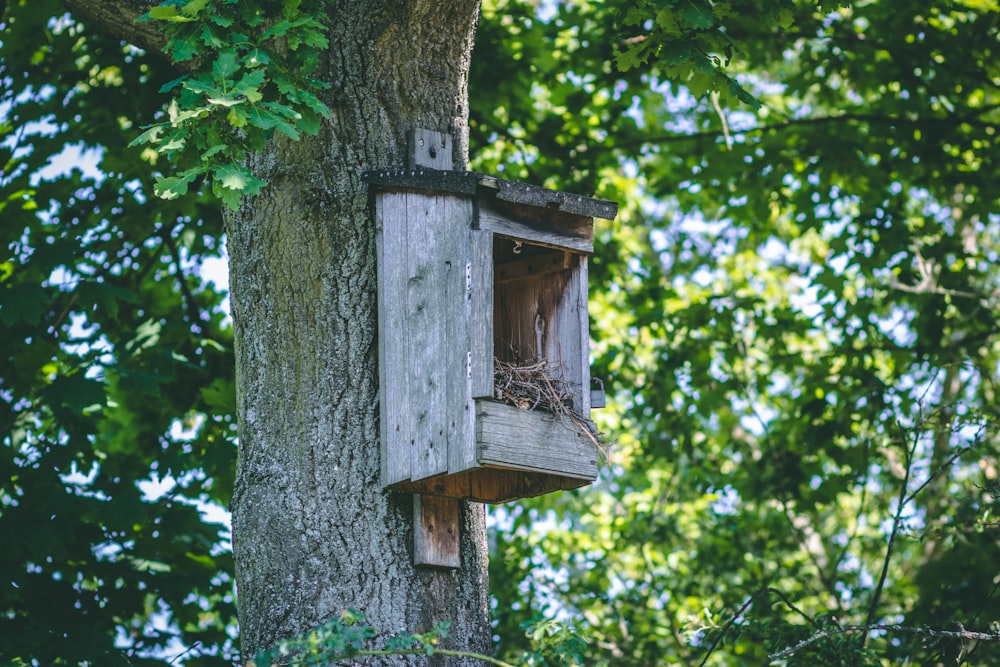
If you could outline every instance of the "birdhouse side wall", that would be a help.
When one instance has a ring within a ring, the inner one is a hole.
[[[390,485],[409,480],[416,481],[449,471],[449,450],[474,447],[475,410],[471,394],[473,374],[471,310],[474,300],[470,290],[472,279],[471,241],[472,200],[451,194],[405,190],[379,193],[376,198],[378,279],[380,413],[383,485]]]

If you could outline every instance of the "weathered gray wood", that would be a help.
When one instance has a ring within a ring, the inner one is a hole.
[[[454,498],[415,494],[413,498],[414,514],[414,565],[426,567],[460,568],[459,531],[459,501]]]
[[[471,171],[439,171],[452,168],[439,166],[441,151],[436,151],[438,157],[430,157],[428,148],[423,148],[426,153],[422,158],[423,162],[412,162],[409,170],[371,170],[363,174],[365,181],[371,185],[396,189],[409,188],[478,195],[483,200],[498,200],[559,214],[569,214],[577,217],[612,219],[616,216],[618,207],[617,203],[497,178]],[[439,141],[440,133],[421,130],[428,142],[426,146],[434,145],[435,135]]]
[[[422,168],[404,170],[396,169],[367,171],[363,175],[364,180],[376,191],[397,191],[410,189],[475,196],[480,192],[479,183],[480,175],[474,172],[464,171],[446,171]]]
[[[549,189],[513,181],[491,179],[498,190],[496,198],[501,200],[555,210],[591,218],[597,217],[612,220],[617,215],[618,203]],[[480,180],[481,185],[488,185],[485,178]]]
[[[590,400],[590,409],[606,408],[606,393],[603,380],[593,378],[591,379]]]
[[[406,196],[407,253],[406,318],[404,325],[408,332],[408,358],[405,365],[408,375],[408,429],[410,440],[410,479],[418,480],[447,471],[447,400],[448,358],[447,319],[456,306],[447,301],[448,285],[457,271],[454,245],[447,214],[448,196],[408,192]],[[394,331],[385,331],[386,337],[395,335]]]
[[[575,255],[567,252],[550,252],[542,255],[535,255],[521,259],[499,263],[494,267],[496,283],[502,283],[527,277],[542,277],[553,273],[570,270],[570,261],[575,261]]]
[[[492,233],[476,230],[470,230],[470,275],[471,283],[469,323],[473,349],[471,373],[472,377],[471,397],[475,398],[488,397],[492,398],[494,391],[494,267],[493,260],[494,239]]]
[[[443,295],[446,305],[447,347],[443,361],[447,366],[447,404],[440,407],[447,415],[447,470],[454,472],[460,472],[475,466],[475,412],[473,400],[473,367],[474,351],[482,343],[473,338],[472,325],[473,298],[471,244],[473,205],[471,200],[447,195],[443,220],[447,225],[448,242],[444,246],[452,257],[447,292]]]
[[[421,128],[417,128],[411,132],[409,138],[410,168],[428,168],[440,170],[452,170],[453,164],[452,135]]]
[[[386,404],[391,400],[398,412],[387,406],[382,415],[385,443],[383,480],[394,489],[496,503],[582,485],[596,478],[597,447],[590,437],[568,420],[545,413],[524,411],[493,401],[494,355],[511,362],[546,358],[552,373],[572,396],[573,408],[584,416],[590,410],[587,257],[593,246],[592,218],[566,211],[581,211],[572,195],[504,182],[472,173],[417,169],[394,172],[370,172],[366,176],[380,203],[381,244],[379,262],[386,265],[387,282],[379,284],[386,307],[380,307],[380,368]],[[413,147],[429,151],[412,164],[440,168],[447,164],[436,149],[446,147],[437,133],[414,132]],[[393,435],[394,424],[401,422],[397,437]],[[610,212],[599,206],[589,212]],[[415,534],[426,531],[415,523]]]
[[[552,316],[553,328],[557,335],[548,339],[546,349],[549,359],[559,358],[565,389],[573,396],[573,409],[582,415],[589,416],[590,406],[589,355],[589,326],[587,308],[587,257],[577,254],[573,258],[568,280],[558,296]]]
[[[579,378],[579,403],[573,407],[582,415],[589,418],[592,407],[591,400],[590,359],[590,344],[588,298],[589,262],[587,256],[580,256],[579,261],[579,266],[576,272],[575,281],[577,285],[577,308],[580,342],[579,355],[577,360],[579,371],[571,377]]]
[[[493,401],[479,400],[477,404],[477,435],[480,464],[520,470],[542,472],[589,480],[596,480],[598,455],[597,448],[593,441],[565,418],[539,411],[521,410],[513,406]]]
[[[481,203],[477,219],[477,228],[514,238],[556,248],[562,248],[589,254],[593,252],[592,218],[579,219],[571,225],[555,225],[542,220],[518,219],[510,216],[487,203]]]
[[[382,485],[390,485],[410,478],[410,454],[408,408],[411,402],[406,367],[409,356],[409,344],[403,299],[407,292],[407,276],[406,193],[385,192],[376,197],[378,296],[380,411]]]

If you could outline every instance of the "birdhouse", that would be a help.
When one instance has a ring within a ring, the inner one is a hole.
[[[614,218],[618,204],[466,172],[415,169],[366,173],[374,203],[377,233],[380,400],[383,486],[398,490],[496,503],[585,485],[597,478],[599,445],[590,415],[592,404],[587,297],[588,256],[593,250],[593,218]]]

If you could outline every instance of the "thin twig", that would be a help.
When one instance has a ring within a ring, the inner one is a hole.
[[[747,600],[743,604],[722,628],[721,632],[709,648],[698,667],[703,667],[711,656],[726,634],[746,611],[749,609],[758,598],[766,593],[772,593],[779,597],[788,608],[799,615],[815,627],[820,633],[826,630],[820,625],[810,616],[793,604],[785,594],[778,589],[771,587],[764,587],[759,590]]]
[[[603,457],[607,458],[606,448],[593,431],[590,420],[573,409],[573,398],[564,381],[555,377],[551,371],[549,361],[543,358],[522,362],[508,362],[494,359],[494,396],[497,400],[525,410],[545,410],[569,421],[577,431],[586,436],[597,446]]]
[[[912,446],[905,447],[905,466],[904,477],[897,498],[897,507],[894,513],[891,529],[879,579],[870,602],[865,625],[872,625],[876,615],[894,551],[895,544],[902,522],[903,514],[908,503],[908,487],[914,459],[919,442],[919,435],[914,434]],[[863,649],[867,643],[867,635],[862,635],[861,648]]]
[[[769,658],[773,660],[787,657],[808,646],[829,637],[849,632],[859,632],[868,633],[874,630],[926,635],[930,637],[941,638],[965,639],[989,642],[1000,642],[1000,632],[986,633],[966,630],[959,624],[960,629],[956,631],[941,630],[925,627],[921,628],[891,624],[865,624],[863,625],[839,625],[832,629],[824,629],[790,647],[769,655]]]

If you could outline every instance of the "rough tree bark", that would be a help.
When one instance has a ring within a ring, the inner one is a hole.
[[[325,78],[332,86],[326,100],[334,111],[319,135],[297,143],[277,139],[252,160],[252,168],[271,183],[262,195],[247,199],[237,213],[228,217],[231,295],[236,344],[240,452],[233,510],[233,532],[243,652],[247,658],[276,640],[304,631],[350,607],[361,611],[385,634],[429,628],[439,621],[451,621],[449,645],[482,652],[490,649],[486,546],[483,506],[463,506],[460,571],[426,571],[413,567],[412,501],[380,492],[379,477],[375,245],[363,170],[407,166],[407,132],[417,126],[453,134],[457,167],[467,163],[467,76],[479,0],[344,0],[329,3],[330,46],[326,54]],[[68,0],[68,4],[99,22],[110,4],[134,12],[136,1]],[[104,25],[128,38],[128,30],[106,21]],[[155,37],[141,35],[144,45],[156,44]]]

